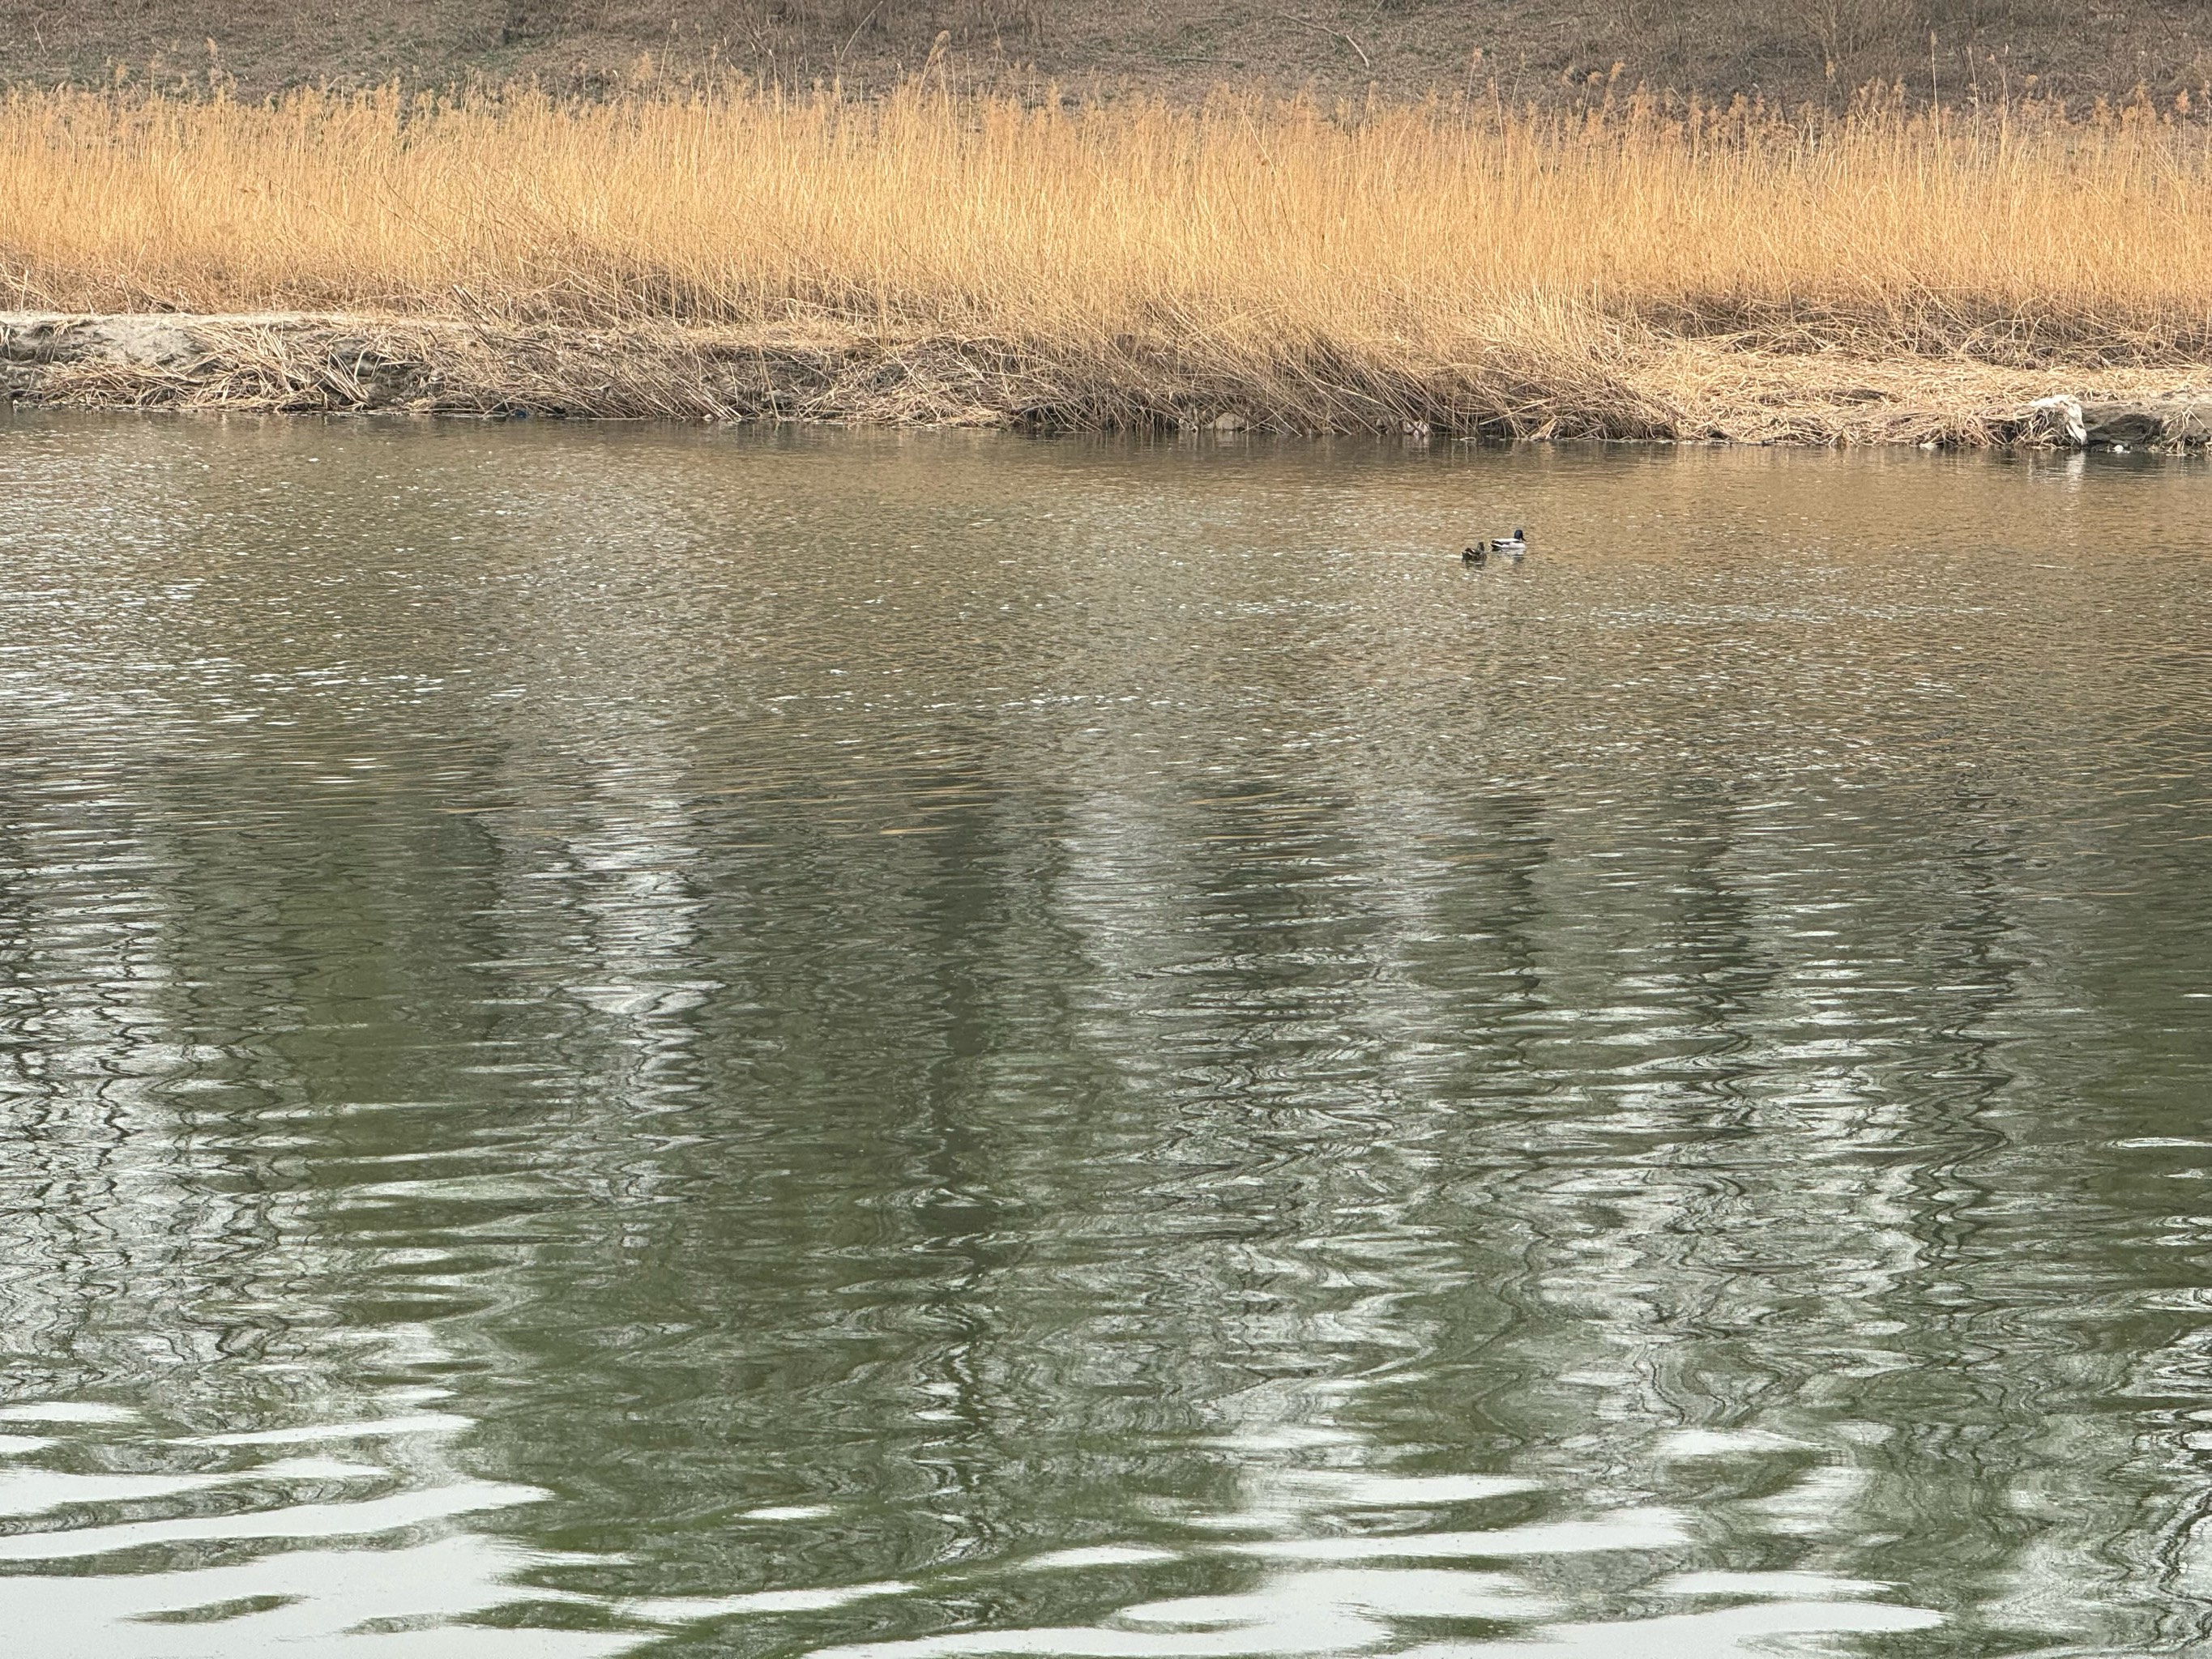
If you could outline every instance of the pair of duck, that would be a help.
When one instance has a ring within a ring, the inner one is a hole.
[[[1462,556],[1465,563],[1476,566],[1485,564],[1492,554],[1517,558],[1527,550],[1525,528],[1516,527],[1511,536],[1480,541],[1464,549]]]

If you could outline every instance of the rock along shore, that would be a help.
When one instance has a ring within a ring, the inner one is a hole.
[[[550,328],[489,319],[277,313],[213,316],[0,312],[0,397],[40,407],[736,421],[800,420],[894,424],[1012,425],[1063,430],[1133,428],[1298,432],[1365,430],[1472,437],[2189,450],[2212,447],[2212,368],[2120,370],[2011,369],[1960,359],[1746,349],[1740,343],[1633,336],[1601,354],[1506,344],[1472,362],[1418,372],[1331,363],[1318,375],[1297,364],[1243,378],[1128,343],[1083,356],[1002,341],[884,335],[831,326],[750,329],[657,323],[617,329]]]

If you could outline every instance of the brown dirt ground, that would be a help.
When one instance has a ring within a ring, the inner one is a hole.
[[[522,76],[563,91],[603,93],[628,84],[649,54],[656,73],[695,76],[711,64],[799,87],[834,76],[865,89],[922,70],[941,35],[940,64],[959,81],[1031,76],[1104,94],[1139,88],[1186,99],[1219,83],[1314,88],[1325,96],[1403,96],[1468,88],[1514,101],[1552,100],[1620,64],[1623,82],[1796,104],[1838,101],[1851,87],[1878,80],[1952,100],[2037,86],[2074,100],[2125,97],[2141,82],[2164,103],[2186,90],[2202,108],[2212,76],[2212,6],[2201,0],[1137,0],[1105,7],[1067,0],[0,0],[0,83],[101,82],[125,70],[137,83],[204,88],[212,78],[252,97],[299,84],[447,86]]]

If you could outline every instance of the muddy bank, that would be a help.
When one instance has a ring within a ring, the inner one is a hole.
[[[1373,431],[1491,438],[2200,449],[2212,443],[2212,367],[2130,370],[2009,369],[1956,358],[1779,352],[1728,342],[1626,332],[1598,346],[1504,341],[1468,362],[1428,365],[1285,361],[1260,374],[1226,373],[1202,350],[1119,341],[1062,352],[1030,343],[873,332],[833,325],[762,330],[655,325],[605,330],[520,327],[492,320],[290,314],[76,316],[0,311],[0,391],[15,402],[50,407],[427,415],[1029,426],[1043,429],[1166,428],[1278,432]]]

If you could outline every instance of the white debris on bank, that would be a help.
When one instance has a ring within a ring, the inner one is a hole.
[[[2212,441],[2212,394],[2172,394],[2143,399],[2100,401],[2066,393],[2034,399],[2023,422],[2021,441],[2046,442],[2069,448],[2197,448]]]

